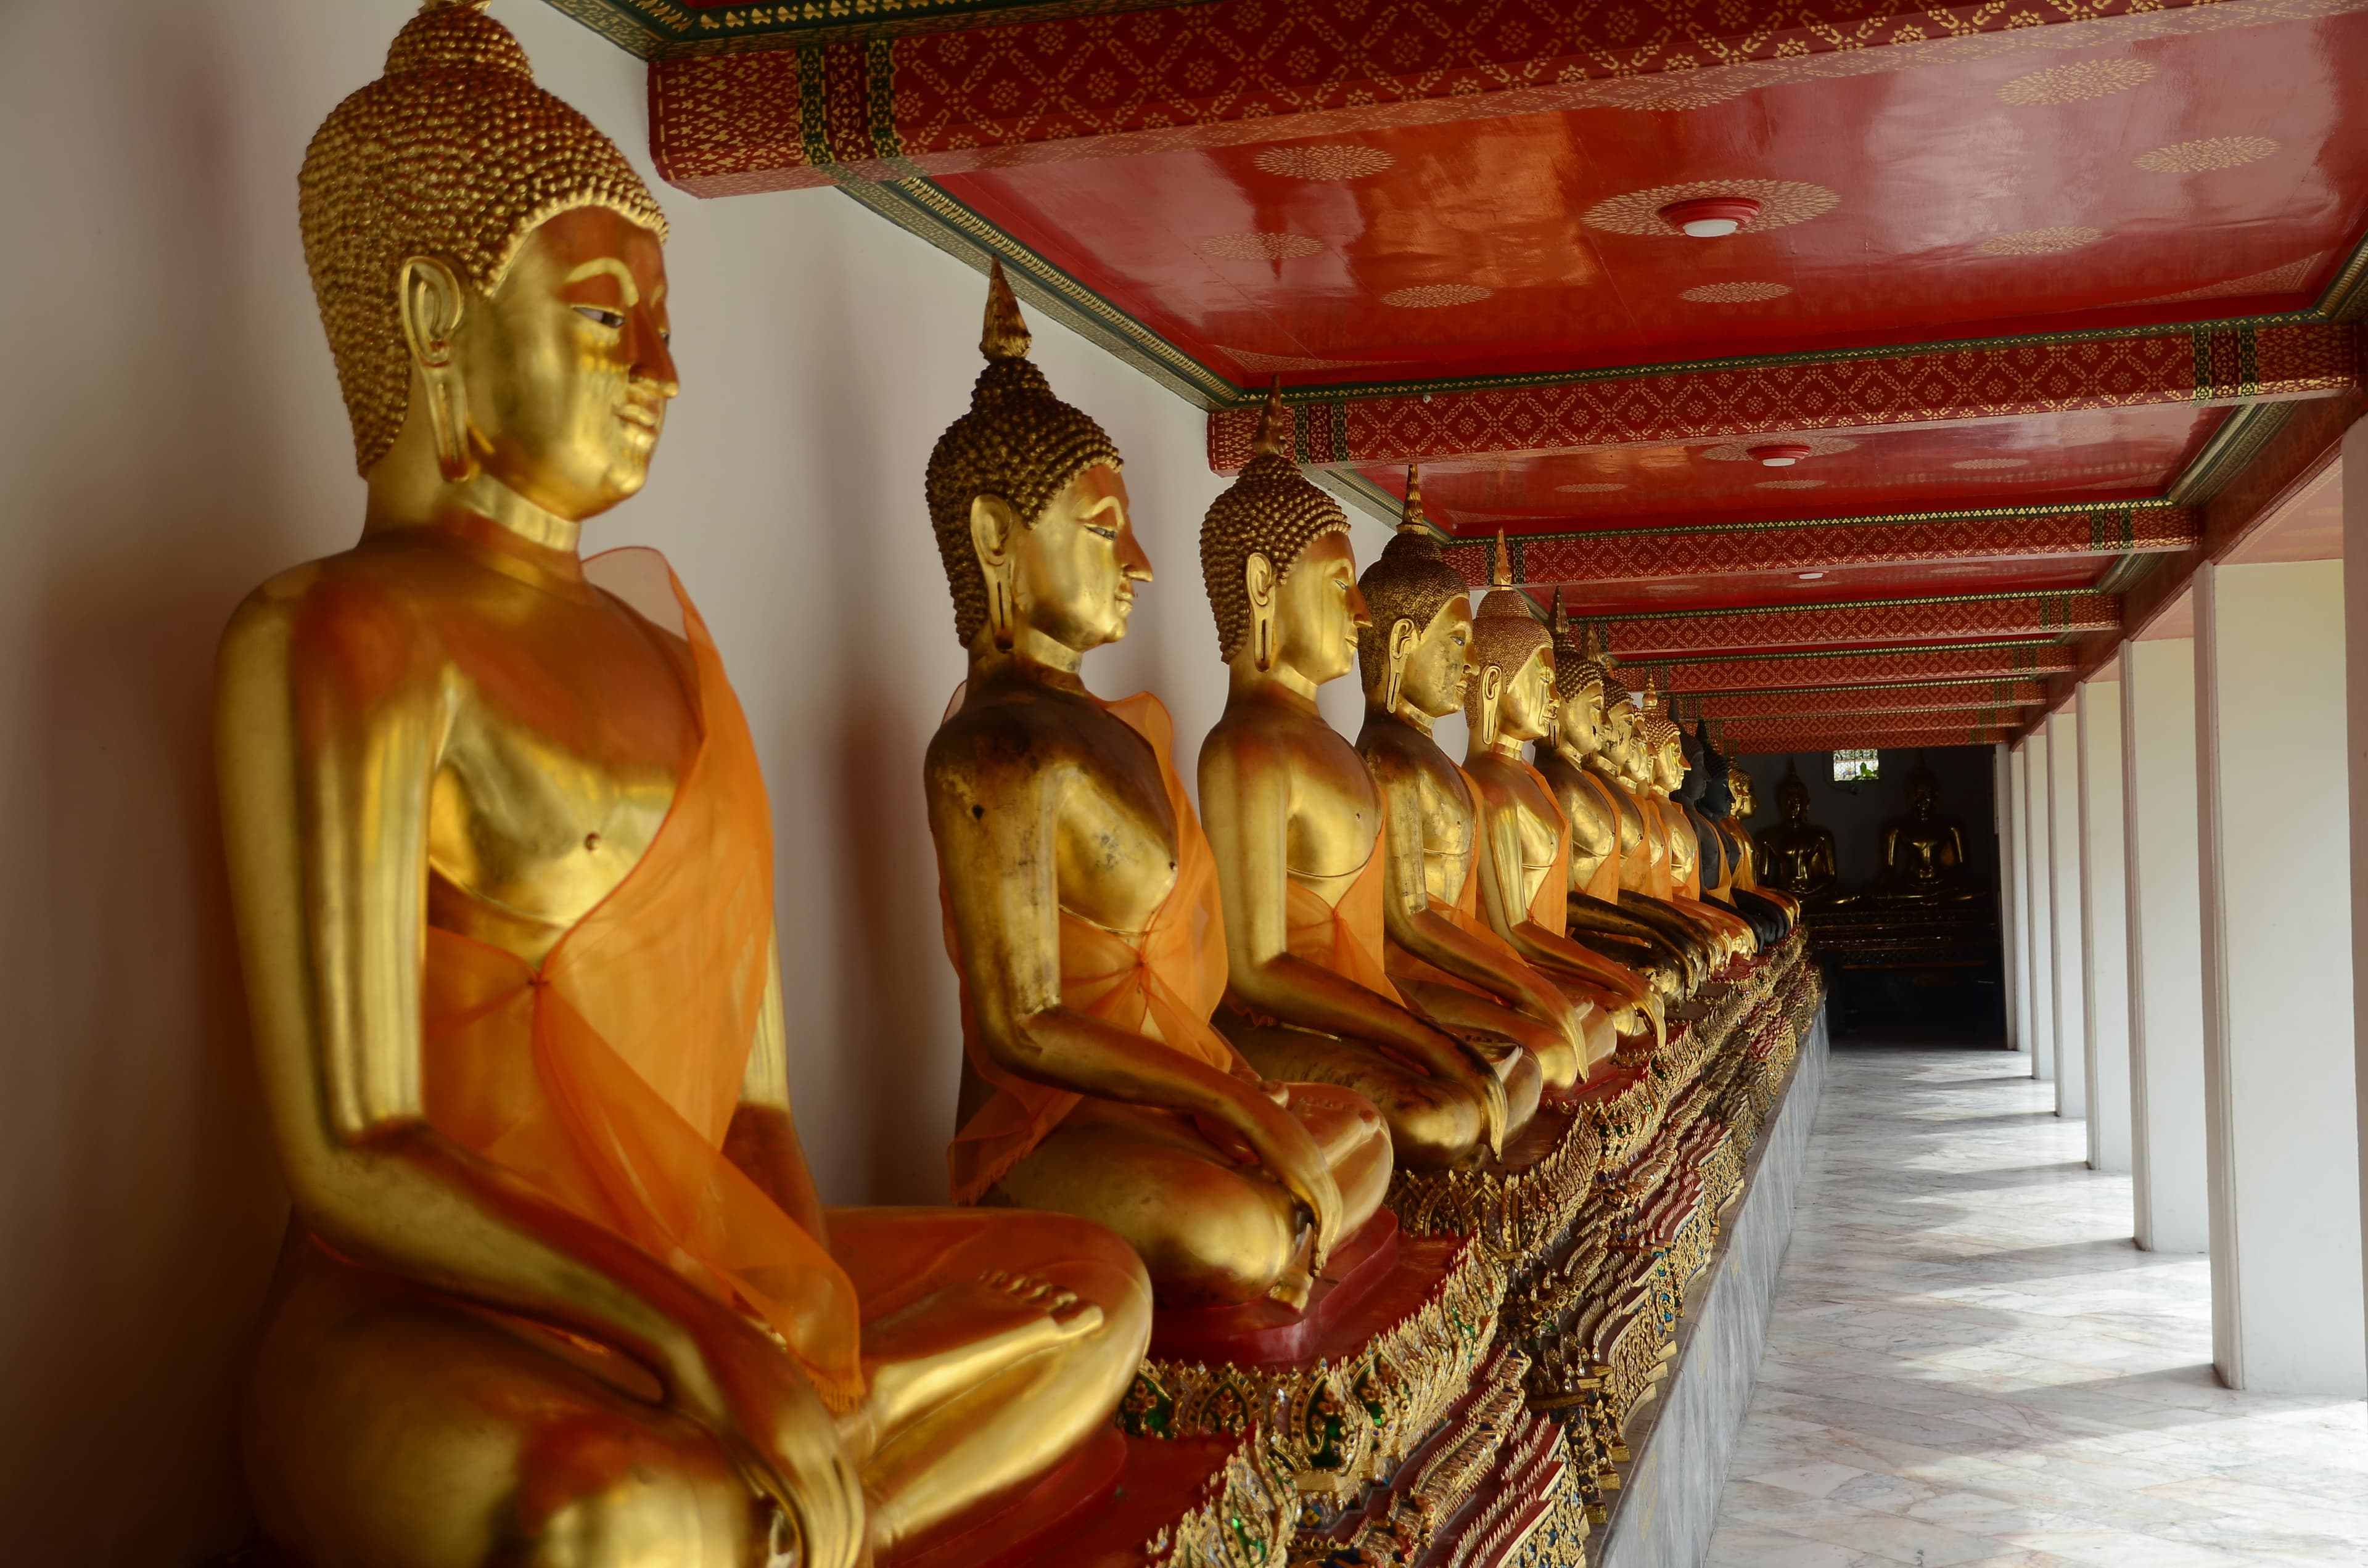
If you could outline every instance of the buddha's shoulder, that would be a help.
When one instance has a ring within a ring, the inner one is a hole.
[[[359,547],[280,571],[255,588],[233,613],[222,637],[222,656],[226,661],[268,657],[301,662],[306,655],[341,651],[371,653],[378,662],[402,651],[417,652],[432,636],[436,617],[430,612],[444,569],[422,551],[398,551]]]
[[[971,699],[943,721],[927,746],[924,765],[932,775],[996,773],[1067,767],[1093,757],[1112,744],[1133,738],[1123,722],[1094,702],[1063,693],[1022,690]]]

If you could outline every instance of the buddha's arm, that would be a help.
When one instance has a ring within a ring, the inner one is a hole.
[[[1288,948],[1290,786],[1288,757],[1239,756],[1240,748],[1258,746],[1258,737],[1219,733],[1202,746],[1199,767],[1203,824],[1218,865],[1229,965],[1229,987],[1244,1003],[1287,1024],[1393,1047],[1430,1071],[1481,1093],[1489,1108],[1492,1146],[1501,1145],[1505,1109],[1502,1083],[1458,1041],[1406,1009],[1341,974],[1292,954]]]
[[[1638,977],[1565,937],[1557,937],[1530,918],[1527,900],[1523,898],[1520,807],[1488,801],[1484,786],[1476,814],[1482,840],[1476,847],[1474,871],[1481,879],[1480,898],[1490,924],[1529,963],[1562,972],[1606,990],[1621,1004],[1643,1002],[1649,992]]]
[[[829,1246],[825,1212],[802,1149],[791,1109],[778,948],[768,950],[769,974],[739,1099],[724,1142],[724,1154],[822,1245]]]
[[[1509,1001],[1520,1011],[1559,1029],[1585,1061],[1584,1019],[1576,1006],[1525,963],[1507,964],[1499,952],[1481,943],[1430,908],[1426,886],[1418,781],[1394,769],[1372,768],[1375,782],[1383,798],[1385,829],[1381,845],[1386,856],[1383,906],[1386,935],[1406,951],[1456,977]]]
[[[1256,1085],[1256,1074],[1237,1062],[1240,1076],[1218,1070],[1140,1033],[1115,1027],[1064,1005],[1061,986],[1057,825],[1058,792],[1073,785],[1073,768],[1046,762],[1035,749],[994,737],[968,747],[947,746],[943,731],[925,767],[931,827],[973,1011],[985,1047],[996,1064],[1014,1075],[1091,1096],[1205,1116],[1240,1133],[1277,1179],[1304,1203],[1316,1220],[1323,1252],[1336,1240],[1344,1210],[1338,1184],[1315,1141],[1295,1119]],[[1169,868],[1145,866],[1142,875],[1167,875]]]
[[[227,856],[254,1033],[268,1112],[293,1204],[307,1229],[346,1258],[450,1294],[563,1326],[614,1346],[648,1366],[674,1404],[717,1433],[801,1527],[811,1561],[851,1564],[864,1548],[864,1507],[860,1480],[814,1390],[764,1335],[648,1254],[438,1133],[425,1119],[420,1007],[429,792],[446,716],[442,676],[401,614],[363,603],[305,608],[299,588],[268,589],[242,608],[224,637],[218,667],[216,746]]]

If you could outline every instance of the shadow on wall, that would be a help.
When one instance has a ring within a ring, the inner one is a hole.
[[[1834,782],[1831,752],[1759,755],[1739,759],[1754,782],[1759,812],[1748,824],[1755,836],[1782,820],[1776,789],[1794,767],[1810,794],[1809,821],[1835,834],[1839,884],[1847,890],[1873,886],[1881,872],[1881,834],[1885,822],[1907,815],[1905,782],[1920,759],[1938,778],[1937,813],[1957,821],[1964,832],[1968,875],[1983,886],[1995,884],[1998,855],[1991,751],[1987,746],[1882,749],[1877,779],[1839,784]]]

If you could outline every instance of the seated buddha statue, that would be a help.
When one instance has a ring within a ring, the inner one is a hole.
[[[1480,905],[1491,926],[1533,966],[1611,1015],[1618,1033],[1632,1034],[1657,1028],[1660,997],[1638,973],[1567,937],[1570,830],[1549,786],[1522,753],[1529,741],[1543,739],[1553,722],[1555,690],[1551,634],[1509,580],[1504,540],[1499,535],[1491,586],[1475,615],[1465,710],[1469,738],[1464,769],[1480,806],[1481,846],[1475,860],[1480,879]]]
[[[1621,849],[1619,805],[1610,797],[1613,786],[1586,767],[1586,759],[1603,744],[1605,673],[1601,663],[1588,656],[1574,637],[1557,588],[1550,622],[1556,695],[1552,730],[1536,746],[1535,766],[1569,828],[1567,934],[1646,978],[1665,999],[1683,1001],[1702,978],[1693,972],[1689,951],[1618,905]]]
[[[241,1447],[256,1517],[278,1553],[311,1568],[867,1564],[926,1541],[1030,1485],[1105,1426],[1147,1343],[1151,1301],[1142,1267],[1117,1235],[1061,1215],[821,1206],[792,1121],[775,936],[770,823],[752,740],[711,637],[661,558],[643,550],[580,559],[580,527],[641,488],[675,392],[661,213],[622,154],[574,110],[539,88],[514,37],[470,4],[439,4],[401,28],[382,78],[344,101],[313,140],[301,176],[303,241],[368,486],[360,542],[269,580],[238,608],[221,644],[215,733],[228,866],[256,1051],[293,1210],[245,1386]]]
[[[1955,820],[1936,815],[1938,779],[1920,759],[1904,784],[1908,814],[1885,825],[1882,837],[1882,880],[1874,896],[1880,902],[1930,904],[1969,902],[1982,895],[1967,874],[1963,830]]]
[[[1654,830],[1666,844],[1669,888],[1665,896],[1710,934],[1728,957],[1748,957],[1758,950],[1749,926],[1732,912],[1703,897],[1704,858],[1698,826],[1682,803],[1681,791],[1689,767],[1683,753],[1683,731],[1665,709],[1651,676],[1639,700],[1638,747],[1646,766],[1640,800]]]
[[[968,411],[943,433],[929,460],[926,492],[970,672],[959,700],[927,747],[923,778],[946,913],[948,950],[961,979],[966,1063],[950,1173],[956,1202],[1059,1211],[1101,1221],[1134,1245],[1163,1306],[1226,1306],[1269,1298],[1301,1306],[1335,1242],[1362,1226],[1380,1206],[1394,1168],[1389,1130],[1374,1105],[1351,1088],[1266,1078],[1210,1023],[1229,981],[1225,930],[1215,860],[1172,758],[1172,723],[1149,695],[1104,703],[1079,678],[1083,655],[1121,637],[1150,562],[1133,533],[1119,452],[1098,423],[1055,396],[1027,356],[1030,334],[998,266],[990,279],[981,372]]]
[[[1781,916],[1788,932],[1798,922],[1799,907],[1796,900],[1788,894],[1762,883],[1759,873],[1758,846],[1748,827],[1748,820],[1757,813],[1756,785],[1750,774],[1738,764],[1729,763],[1726,774],[1732,805],[1721,826],[1735,848],[1738,863],[1737,886],[1741,892],[1770,907]]]
[[[1829,829],[1806,822],[1810,801],[1807,786],[1793,767],[1777,789],[1780,823],[1759,833],[1757,842],[1761,875],[1769,884],[1805,903],[1831,899],[1838,876],[1835,839]]]
[[[1609,682],[1600,746],[1586,759],[1588,769],[1606,782],[1620,817],[1621,848],[1619,909],[1650,925],[1690,952],[1700,980],[1707,980],[1727,958],[1724,942],[1667,896],[1674,889],[1668,869],[1667,835],[1648,805],[1649,752],[1639,733],[1641,718],[1634,697],[1599,643],[1589,642],[1590,651],[1606,671]]]
[[[1344,1085],[1372,1099],[1387,1120],[1397,1165],[1440,1169],[1502,1144],[1534,1114],[1542,1083],[1536,1059],[1500,1035],[1465,1042],[1409,1007],[1386,973],[1383,903],[1383,812],[1380,792],[1353,747],[1324,720],[1315,704],[1316,688],[1352,671],[1365,612],[1342,506],[1304,476],[1287,454],[1288,416],[1276,395],[1265,410],[1248,465],[1206,512],[1200,541],[1204,577],[1229,675],[1226,708],[1199,754],[1200,801],[1218,873],[1229,967],[1227,1003],[1215,1017],[1221,1030],[1257,1070],[1273,1079]]]
[[[1360,630],[1359,656],[1366,714],[1355,746],[1381,791],[1385,814],[1383,899],[1386,970],[1403,995],[1444,1026],[1503,1032],[1538,1057],[1548,1089],[1568,1088],[1617,1043],[1611,1017],[1588,1000],[1571,995],[1520,956],[1480,914],[1476,858],[1482,832],[1471,783],[1433,738],[1432,722],[1464,706],[1473,625],[1467,585],[1443,557],[1422,516],[1418,472],[1410,469],[1402,523],[1378,560],[1359,580],[1372,622]]]
[[[1764,951],[1782,940],[1789,926],[1782,911],[1752,890],[1748,881],[1748,837],[1730,821],[1734,809],[1730,766],[1713,741],[1707,718],[1698,720],[1695,736],[1700,763],[1696,771],[1702,783],[1694,813],[1704,847],[1705,863],[1714,851],[1722,863],[1715,886],[1706,886],[1706,895],[1732,909],[1750,925],[1759,948]]]

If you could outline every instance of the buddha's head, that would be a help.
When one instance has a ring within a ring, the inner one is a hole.
[[[1667,710],[1652,676],[1648,675],[1646,687],[1638,701],[1640,750],[1648,771],[1645,781],[1662,794],[1672,794],[1681,787],[1687,771],[1681,729]]]
[[[1422,515],[1418,470],[1409,469],[1406,502],[1397,533],[1359,581],[1371,618],[1359,637],[1360,665],[1368,707],[1392,713],[1406,707],[1431,719],[1463,708],[1470,673],[1467,660],[1474,630],[1467,586],[1460,574],[1447,563]]]
[[[1787,777],[1779,784],[1777,790],[1777,804],[1782,818],[1787,825],[1798,826],[1804,824],[1810,801],[1807,786],[1798,774],[1797,767],[1788,767]]]
[[[1600,654],[1600,634],[1592,625],[1587,627],[1584,641],[1575,639],[1557,588],[1550,626],[1557,696],[1555,734],[1558,744],[1581,758],[1598,754],[1606,744],[1605,700],[1608,675]]]
[[[1490,587],[1474,617],[1473,678],[1466,691],[1465,712],[1471,733],[1477,744],[1487,747],[1501,741],[1517,744],[1545,737],[1554,722],[1556,676],[1550,630],[1539,620],[1527,597],[1512,586],[1505,539],[1500,531],[1496,545]]]
[[[1603,727],[1604,741],[1597,756],[1600,764],[1618,778],[1634,778],[1631,765],[1642,750],[1638,734],[1639,712],[1625,677],[1606,652],[1600,657],[1607,678]]]
[[[1357,665],[1360,634],[1371,619],[1356,579],[1347,517],[1339,504],[1305,478],[1289,455],[1290,426],[1278,384],[1261,418],[1250,462],[1212,505],[1201,526],[1201,549],[1205,585],[1217,625],[1222,657],[1237,668],[1264,673],[1281,671],[1312,687],[1346,675]]]
[[[616,505],[643,486],[677,381],[669,351],[662,212],[620,152],[575,110],[536,85],[524,51],[507,28],[481,13],[484,0],[432,0],[398,32],[381,77],[340,103],[312,139],[300,176],[300,209],[307,260],[354,432],[358,470],[380,483],[495,483],[563,519],[580,520]]]
[[[957,636],[976,658],[994,649],[1015,649],[1030,659],[1074,666],[1076,654],[1124,637],[1137,583],[1152,580],[1150,562],[1133,534],[1118,449],[1095,420],[1053,395],[1044,376],[1027,358],[1031,338],[998,262],[991,269],[981,350],[987,362],[974,385],[970,409],[941,434],[927,467],[927,496],[954,607]]]
[[[1755,786],[1750,775],[1738,764],[1730,764],[1727,772],[1728,784],[1733,799],[1733,815],[1739,820],[1747,820],[1756,814],[1756,800]]]
[[[1928,823],[1933,819],[1937,804],[1938,779],[1920,759],[1905,782],[1905,792],[1910,816],[1918,823]]]

